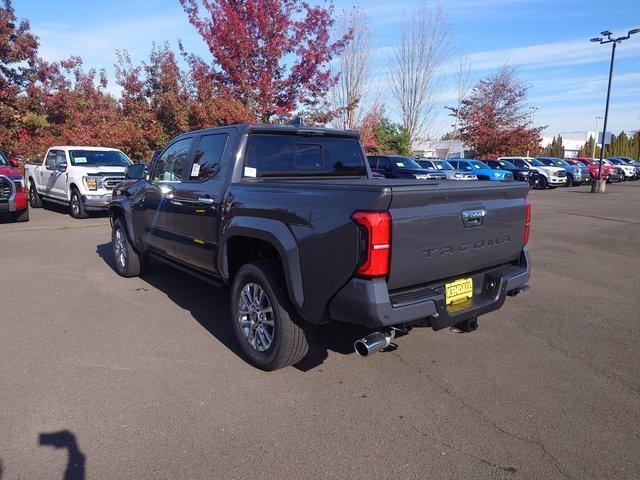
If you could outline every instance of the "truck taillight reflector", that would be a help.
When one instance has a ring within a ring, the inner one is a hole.
[[[526,246],[528,242],[530,233],[531,221],[531,205],[527,199],[525,206],[525,222],[523,238],[523,242],[524,246]]]
[[[353,219],[359,226],[363,234],[363,241],[364,245],[361,260],[356,272],[359,275],[367,277],[376,277],[387,276],[389,273],[389,269],[391,246],[391,215],[387,212],[357,212],[353,215]]]

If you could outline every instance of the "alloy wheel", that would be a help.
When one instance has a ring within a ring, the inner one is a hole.
[[[115,232],[114,239],[114,252],[116,261],[118,265],[122,270],[126,269],[127,261],[127,257],[125,241],[124,234],[121,228],[117,228]]]
[[[71,204],[71,208],[72,212],[74,215],[78,215],[80,210],[79,200],[76,194],[74,194],[73,196],[72,194]]]
[[[261,352],[268,350],[273,345],[275,325],[273,308],[266,292],[261,286],[255,283],[246,283],[241,291],[238,303],[238,320],[242,334],[254,350]]]

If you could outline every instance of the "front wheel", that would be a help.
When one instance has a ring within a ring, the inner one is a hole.
[[[115,268],[118,274],[124,277],[133,277],[138,276],[144,272],[146,265],[146,256],[137,252],[133,247],[129,239],[125,225],[121,218],[115,220],[112,230],[112,246],[115,264]]]
[[[70,206],[70,213],[73,218],[80,219],[86,218],[89,216],[85,210],[84,206],[82,202],[81,196],[78,190],[74,188],[71,193]]]
[[[233,328],[236,338],[245,357],[253,365],[263,370],[272,371],[297,363],[305,357],[309,349],[309,338],[288,298],[282,272],[278,262],[270,260],[262,260],[249,263],[241,267],[234,279],[230,297]]]
[[[537,181],[537,185],[538,189],[544,190],[545,189],[548,187],[548,182],[545,176],[540,176]]]

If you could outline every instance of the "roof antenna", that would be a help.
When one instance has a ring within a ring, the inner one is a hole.
[[[292,119],[288,124],[288,125],[300,128],[304,126],[304,122],[302,116],[298,115]]]

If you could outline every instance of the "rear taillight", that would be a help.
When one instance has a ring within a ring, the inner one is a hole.
[[[523,237],[523,242],[524,246],[526,246],[528,242],[530,233],[531,221],[531,205],[528,200],[526,200],[525,209],[525,223]]]
[[[387,212],[355,212],[352,219],[357,223],[361,231],[361,247],[362,249],[359,264],[356,271],[358,275],[366,277],[380,277],[389,275],[389,269],[391,246],[391,215]]]

